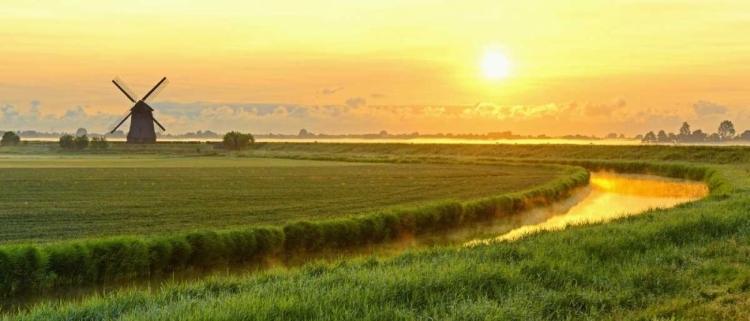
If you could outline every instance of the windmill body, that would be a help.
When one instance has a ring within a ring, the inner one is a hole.
[[[127,143],[156,143],[156,137],[153,113],[153,109],[144,102],[139,100],[131,110],[131,114],[130,129],[127,135]]]
[[[135,105],[130,108],[126,116],[108,131],[113,134],[129,117],[131,120],[130,125],[130,129],[127,135],[127,143],[149,144],[156,142],[155,124],[162,130],[166,130],[153,116],[154,109],[147,104],[148,99],[153,99],[164,87],[167,83],[167,78],[165,77],[142,99],[135,102],[136,95],[121,80],[117,79],[112,81],[126,96]]]

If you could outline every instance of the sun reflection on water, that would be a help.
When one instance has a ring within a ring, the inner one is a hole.
[[[625,175],[605,173],[592,173],[589,187],[590,191],[583,200],[571,207],[564,207],[560,210],[546,208],[534,209],[520,215],[527,216],[533,218],[531,224],[523,225],[497,237],[490,239],[474,240],[464,244],[470,246],[498,241],[514,240],[534,232],[545,230],[561,230],[569,226],[608,221],[645,212],[651,209],[671,207],[705,197],[708,193],[708,188],[704,183],[637,175]]]

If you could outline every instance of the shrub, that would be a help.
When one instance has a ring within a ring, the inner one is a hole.
[[[90,147],[93,149],[102,149],[100,150],[108,149],[109,145],[109,144],[105,137],[92,137],[90,143]]]
[[[90,142],[89,138],[85,135],[77,137],[74,140],[75,149],[78,150],[82,150],[88,147]]]
[[[246,148],[249,144],[254,143],[254,138],[252,134],[245,134],[238,132],[232,131],[224,134],[222,145],[223,143],[224,148],[231,150],[240,150]]]
[[[59,142],[60,147],[64,149],[74,149],[75,147],[75,139],[72,135],[68,134],[64,134],[64,135],[60,137]]]
[[[18,145],[20,142],[20,137],[15,133],[11,131],[8,131],[4,133],[0,142],[3,146]]]

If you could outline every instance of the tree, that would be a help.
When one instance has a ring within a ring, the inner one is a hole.
[[[20,143],[20,138],[15,132],[11,131],[6,131],[3,135],[1,141],[0,139],[0,144],[4,146],[17,145]]]
[[[721,141],[725,140],[730,139],[734,136],[736,132],[734,128],[734,126],[732,122],[728,120],[724,120],[726,121],[721,122],[717,133]]]
[[[88,147],[89,143],[90,142],[88,137],[85,135],[77,137],[74,140],[74,145],[76,150],[82,150]]]
[[[687,122],[683,122],[683,123],[679,131],[679,136],[682,138],[688,138],[691,134],[690,126]]]
[[[617,138],[617,134],[615,133],[610,133],[604,137],[607,139],[615,139]]]
[[[649,143],[658,141],[657,140],[657,138],[653,131],[650,131],[643,137],[642,142]]]
[[[310,135],[306,129],[301,129],[299,132],[298,137],[305,138],[303,137],[308,137]]]
[[[94,149],[99,149],[103,150],[108,148],[109,144],[105,137],[101,136],[103,137],[95,137],[91,138],[90,146]]]
[[[60,147],[64,149],[69,149],[71,150],[75,148],[75,139],[72,135],[68,134],[64,134],[64,135],[60,137],[59,142]]]
[[[708,137],[709,136],[701,131],[703,130],[697,129],[699,130],[695,130],[691,135],[691,141],[700,142],[706,141],[706,140]]]
[[[739,134],[739,138],[743,140],[750,140],[750,130],[745,130],[740,136]]]
[[[668,140],[671,142],[677,142],[678,140],[678,136],[671,132],[668,135]]]
[[[238,132],[232,131],[225,134],[223,138],[223,144],[224,148],[231,150],[240,150],[246,148],[250,144],[254,143],[254,139],[253,135],[249,134],[245,134]]]
[[[86,136],[87,134],[87,130],[84,128],[79,128],[76,132],[75,136],[77,137]]]
[[[657,135],[657,138],[658,142],[667,142],[668,140],[668,136],[664,130],[660,130]]]

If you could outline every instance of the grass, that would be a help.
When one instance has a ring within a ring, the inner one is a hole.
[[[615,146],[591,145],[558,145],[550,144],[530,145],[482,144],[478,145],[454,144],[401,144],[397,143],[381,144],[334,143],[330,144],[310,143],[258,143],[242,154],[255,157],[282,156],[301,158],[319,157],[327,156],[332,158],[349,157],[389,159],[398,159],[403,157],[497,159],[521,161],[542,160],[554,162],[576,160],[628,160],[670,162],[685,162],[711,164],[750,164],[750,154],[747,147],[733,146],[679,146],[657,145]]]
[[[224,277],[189,283],[165,285],[154,293],[146,291],[124,291],[71,303],[46,303],[11,318],[22,320],[116,319],[129,320],[164,320],[183,319],[212,320],[254,320],[325,319],[329,320],[502,319],[514,320],[545,319],[664,320],[673,319],[710,320],[750,318],[750,215],[750,176],[744,163],[748,149],[733,148],[709,150],[715,155],[692,158],[694,150],[661,146],[651,149],[597,149],[598,155],[592,155],[587,146],[576,146],[577,150],[564,148],[557,155],[552,147],[543,152],[530,153],[524,161],[561,163],[632,173],[646,173],[703,180],[709,184],[712,193],[706,199],[665,210],[657,210],[608,223],[571,227],[563,231],[543,232],[515,241],[466,248],[452,247],[407,252],[394,258],[347,260],[331,263],[315,263],[299,268],[239,277]],[[348,147],[321,145],[319,150],[294,151],[264,150],[265,156],[281,153],[300,158],[344,158],[353,156],[374,159],[392,158],[393,154],[343,151],[338,154],[331,150]],[[424,151],[401,157],[433,155],[440,157],[495,159],[503,157],[466,148],[467,154],[447,152],[454,146],[419,147]],[[519,159],[518,149],[510,148],[513,155],[507,159]]]
[[[200,229],[223,229],[247,226],[280,225],[297,220],[340,218],[377,211],[395,206],[406,207],[450,200],[464,200],[524,190],[550,181],[562,174],[559,169],[534,167],[470,165],[410,164],[372,164],[236,158],[156,158],[143,156],[130,158],[103,157],[33,158],[20,157],[0,160],[0,185],[5,187],[0,195],[0,243],[42,242],[100,236],[169,234]]]
[[[113,158],[104,167],[85,167],[102,160],[95,158],[67,158],[51,161],[43,157],[25,162],[18,161],[0,173],[0,179],[19,187],[17,192],[6,195],[8,210],[22,212],[19,216],[5,215],[6,229],[13,242],[0,247],[0,297],[10,298],[57,288],[117,283],[162,276],[185,270],[207,270],[250,263],[255,265],[270,260],[293,261],[313,254],[352,249],[451,229],[516,213],[527,208],[565,197],[575,188],[586,183],[589,177],[587,171],[570,167],[538,164],[529,166],[494,163],[431,164],[427,163],[382,164],[299,161],[239,158],[177,159],[167,158],[156,161],[139,156],[125,162]],[[65,239],[41,245],[22,241],[24,237],[53,237],[59,235]],[[104,233],[119,237],[93,238]]]

